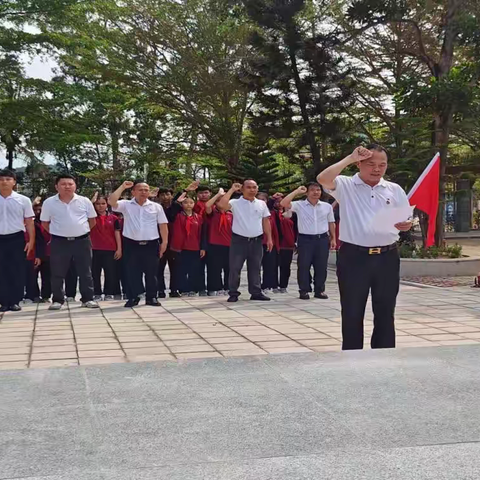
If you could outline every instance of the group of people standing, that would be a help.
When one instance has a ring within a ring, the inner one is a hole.
[[[91,200],[76,193],[75,179],[69,175],[59,175],[56,180],[57,195],[32,205],[29,199],[15,192],[16,174],[6,170],[0,172],[0,311],[18,311],[26,290],[37,290],[39,299],[48,300],[52,294],[51,310],[61,309],[65,301],[64,283],[75,271],[74,280],[79,279],[82,307],[97,308],[102,294],[107,299],[121,298],[121,284],[127,309],[138,305],[143,294],[147,305],[160,306],[158,299],[166,298],[165,269],[169,264],[171,297],[228,294],[228,303],[238,302],[242,267],[247,263],[248,290],[253,301],[269,301],[268,292],[286,293],[294,251],[298,252],[297,270],[300,300],[309,300],[312,292],[317,299],[328,299],[325,288],[329,250],[337,248],[335,219],[331,205],[320,200],[323,187],[339,202],[341,247],[338,260],[338,274],[342,306],[344,349],[363,348],[363,320],[368,293],[371,289],[375,319],[372,348],[395,347],[394,311],[399,282],[397,241],[398,234],[373,235],[368,224],[379,209],[408,204],[405,193],[398,185],[383,180],[387,164],[387,153],[379,146],[357,149],[345,159],[322,172],[317,179],[285,196],[279,193],[272,196],[259,191],[257,183],[250,179],[213,195],[210,189],[194,182],[176,196],[170,188],[160,188],[153,196],[148,183],[126,181],[108,197],[95,195]],[[361,171],[354,178],[340,175],[343,169],[355,162]],[[395,225],[399,231],[408,230],[412,224],[408,221]],[[37,276],[42,276],[42,286],[39,292]],[[126,190],[131,190],[130,199],[124,199]],[[196,191],[196,201],[190,196]],[[294,200],[305,195],[305,200]]]

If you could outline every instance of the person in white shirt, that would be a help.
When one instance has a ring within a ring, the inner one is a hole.
[[[394,311],[399,288],[399,277],[400,261],[397,246],[400,231],[407,231],[413,226],[409,219],[395,225],[395,232],[386,226],[384,231],[379,231],[372,223],[376,214],[384,209],[409,206],[409,202],[404,191],[399,185],[387,181],[383,178],[388,166],[388,158],[385,149],[378,145],[370,145],[365,148],[360,146],[350,155],[341,161],[329,167],[319,174],[318,180],[339,203],[340,209],[340,240],[342,244],[338,254],[337,271],[342,307],[343,350],[362,349],[364,341],[364,314],[369,293],[371,290],[374,319],[374,328],[371,340],[371,348],[395,348]],[[359,173],[352,177],[340,175],[343,170],[354,163],[358,166]]]
[[[94,300],[94,290],[91,266],[92,262],[92,251],[90,237],[90,230],[95,227],[97,215],[90,199],[76,194],[76,182],[74,177],[68,174],[61,174],[56,178],[55,187],[58,194],[44,201],[40,218],[42,225],[51,235],[51,254],[50,259],[51,269],[52,304],[50,310],[60,310],[65,300],[64,285],[65,279],[72,260],[74,261],[79,280],[82,306],[88,308],[100,308]]]
[[[322,193],[321,186],[316,182],[311,182],[306,186],[301,186],[282,200],[280,204],[283,208],[288,209],[297,214],[298,224],[298,252],[297,271],[300,299],[305,300],[311,299],[308,293],[312,292],[310,271],[312,266],[314,270],[314,297],[321,299],[329,299],[325,291],[325,284],[327,276],[329,249],[335,249],[335,219],[331,205],[320,200]],[[291,202],[294,198],[307,194],[306,200]]]
[[[264,233],[267,238],[267,251],[272,251],[273,245],[270,221],[269,222],[270,213],[265,202],[257,199],[258,185],[254,180],[246,180],[242,185],[237,183],[233,184],[229,191],[218,202],[219,209],[226,211],[231,210],[233,215],[232,232],[232,239],[229,256],[230,269],[229,276],[229,297],[228,302],[237,302],[240,295],[239,289],[242,267],[247,260],[248,284],[251,300],[267,301],[271,299],[262,293],[260,272],[263,254],[263,247],[262,242]],[[232,195],[238,191],[242,191],[242,198],[231,200]]]
[[[124,217],[123,239],[124,253],[124,260],[126,264],[126,268],[129,273],[128,280],[128,300],[125,305],[126,309],[138,306],[140,299],[140,294],[144,291],[143,284],[143,275],[145,275],[146,304],[155,307],[160,306],[157,297],[158,284],[157,275],[159,261],[166,251],[168,243],[168,221],[162,206],[149,200],[150,192],[150,186],[142,181],[125,181],[115,192],[111,194],[108,201],[114,212],[121,212]],[[132,188],[132,200],[119,200],[125,190]],[[158,242],[161,235],[161,243]]]
[[[15,173],[9,170],[1,170],[0,175],[0,312],[15,311],[21,311],[19,304],[23,298],[26,279],[26,256],[33,252],[35,244],[34,214],[31,202],[28,198],[15,192],[16,178]],[[25,230],[28,234],[28,243],[25,242]]]

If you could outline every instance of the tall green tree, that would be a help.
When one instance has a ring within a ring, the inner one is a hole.
[[[405,86],[401,100],[403,109],[415,109],[430,113],[432,122],[432,146],[441,153],[441,172],[440,189],[441,207],[437,219],[437,244],[442,244],[444,237],[444,219],[445,177],[448,159],[452,128],[456,118],[469,104],[475,96],[479,85],[480,71],[478,60],[480,19],[478,2],[473,0],[447,0],[443,2],[416,2],[405,0],[398,2],[382,2],[375,0],[356,0],[349,3],[348,16],[353,27],[361,34],[379,25],[387,26],[400,25],[406,29],[410,41],[407,45],[399,44],[399,51],[416,60],[423,68],[425,74],[415,81]]]
[[[260,106],[254,113],[252,128],[267,132],[278,138],[295,138],[298,152],[305,146],[309,149],[315,172],[318,173],[325,164],[329,139],[342,135],[343,123],[340,114],[340,109],[348,105],[350,96],[348,76],[335,52],[337,44],[336,37],[321,24],[327,17],[316,18],[315,13],[324,11],[327,2],[314,3],[318,9],[312,11],[306,0],[245,0],[244,3],[249,17],[258,27],[250,39],[255,55],[249,64],[250,69],[245,80],[255,90]]]

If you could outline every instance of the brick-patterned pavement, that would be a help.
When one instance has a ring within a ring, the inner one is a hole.
[[[272,302],[250,302],[245,292],[237,304],[226,303],[227,297],[189,297],[163,300],[161,309],[141,305],[134,309],[125,309],[122,301],[101,302],[101,310],[82,309],[78,302],[67,305],[59,312],[48,311],[48,304],[24,306],[21,312],[4,314],[0,321],[0,369],[18,369],[44,367],[166,360],[174,361],[193,358],[222,357],[341,350],[341,337],[339,296],[334,274],[330,272],[327,290],[331,299],[303,301],[298,299],[293,284],[288,294],[271,294]],[[480,291],[468,288],[424,288],[403,285],[399,297],[396,320],[399,347],[454,345],[480,343]],[[368,308],[365,344],[368,349],[372,314]]]

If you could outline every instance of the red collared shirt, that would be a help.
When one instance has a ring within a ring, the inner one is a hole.
[[[280,246],[279,237],[276,221],[276,218],[277,212],[273,210],[271,212],[270,210],[270,215],[269,219],[271,227],[272,237],[273,244],[275,249],[278,251],[280,250]],[[262,242],[264,246],[265,245],[267,244],[267,238],[265,234],[264,233]]]
[[[206,203],[208,202],[198,201],[197,201],[194,207],[194,212],[204,217],[206,214]]]
[[[214,207],[211,214],[207,216],[209,232],[208,236],[209,244],[215,245],[230,246],[232,237],[232,230],[233,214],[229,211],[225,212],[221,212]]]
[[[117,216],[109,213],[105,215],[100,215],[97,217],[96,226],[92,229],[91,234],[92,250],[112,251],[117,251],[117,246],[115,236],[115,231],[120,231],[121,227]]]
[[[286,218],[280,213],[278,213],[279,220],[281,232],[280,249],[286,249],[293,250],[295,247],[295,242],[296,238],[295,231],[295,226],[294,221],[290,218]]]
[[[193,251],[200,251],[202,248],[202,229],[204,221],[202,216],[194,212],[191,216],[187,216],[182,210],[176,217],[173,223],[172,234],[170,241],[170,249],[174,251],[180,251],[184,250]]]

